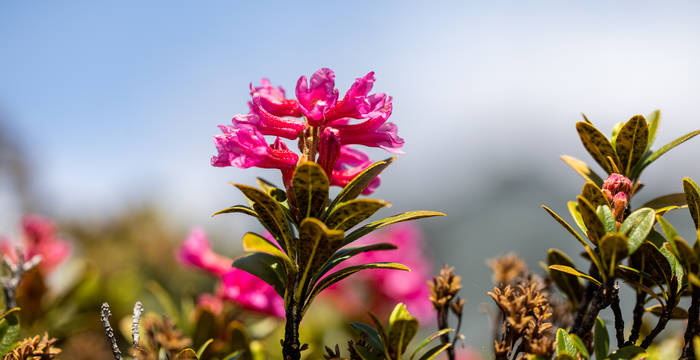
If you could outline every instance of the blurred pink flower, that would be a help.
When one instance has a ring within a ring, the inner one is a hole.
[[[42,258],[38,266],[43,275],[47,275],[69,256],[72,250],[70,244],[57,236],[57,229],[55,223],[49,219],[33,214],[29,214],[24,217],[21,222],[23,234],[21,243],[16,244],[5,238],[0,238],[0,249],[4,255],[8,257],[15,265],[18,261],[17,245],[20,248],[26,261],[38,255]]]
[[[435,315],[429,298],[430,294],[427,282],[431,279],[432,261],[426,254],[424,239],[418,228],[410,223],[400,223],[386,229],[372,233],[353,243],[352,246],[359,246],[385,242],[396,245],[399,249],[387,251],[375,251],[363,253],[349,259],[334,271],[344,267],[374,262],[397,262],[407,265],[411,272],[383,270],[362,271],[333,287],[331,293],[341,299],[339,303],[345,311],[364,313],[368,310],[382,314],[388,314],[398,302],[403,302],[411,313],[422,321],[430,321]],[[357,294],[359,289],[363,290],[370,299],[362,299]]]
[[[286,99],[283,87],[273,87],[268,79],[262,79],[259,87],[251,86],[250,113],[235,115],[232,120],[233,126],[219,126],[224,134],[213,137],[219,154],[211,159],[212,166],[232,166],[242,168],[256,167],[281,169],[285,186],[289,186],[294,166],[300,157],[289,149],[278,137],[294,140],[307,136],[309,127],[317,127],[319,131],[318,159],[309,159],[319,163],[328,174],[332,185],[344,186],[371,163],[365,154],[366,160],[354,165],[347,161],[343,161],[341,146],[358,145],[381,148],[393,153],[402,153],[403,139],[398,136],[396,125],[387,121],[392,112],[392,98],[383,93],[369,94],[375,81],[373,71],[356,80],[341,100],[335,85],[335,73],[327,68],[321,68],[308,79],[305,75],[299,78],[295,91],[297,99]],[[264,136],[278,136],[273,145],[269,146]],[[376,182],[365,190],[366,194],[371,193],[380,182]]]
[[[221,310],[221,300],[234,302],[243,308],[279,317],[284,317],[284,306],[283,301],[271,286],[253,275],[241,270],[232,267],[233,259],[216,254],[212,249],[204,231],[200,229],[194,229],[176,252],[176,258],[184,265],[195,267],[205,271],[219,278],[220,282],[214,295],[206,294],[201,295],[199,299],[199,305],[208,308],[215,313]]]

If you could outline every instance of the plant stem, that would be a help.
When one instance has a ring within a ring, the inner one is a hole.
[[[299,280],[297,275],[294,275],[289,284],[287,291],[287,298],[285,311],[286,315],[285,331],[284,340],[282,341],[283,359],[286,360],[301,360],[301,347],[299,339],[299,328],[301,320],[301,307],[298,301],[295,297],[296,288],[297,288]]]
[[[625,342],[624,335],[624,320],[621,311],[620,307],[619,290],[619,284],[614,284],[610,293],[611,300],[610,305],[614,315],[616,334],[616,338],[618,347],[622,347]]]
[[[672,287],[669,298],[664,307],[661,315],[656,325],[642,343],[641,347],[645,349],[649,347],[657,335],[663,330],[670,319],[672,312],[676,305],[676,291]]]
[[[700,329],[700,288],[692,285],[691,304],[688,310],[688,322],[684,337],[685,342],[681,359],[695,359],[695,350],[693,342],[694,337],[697,336]]]
[[[437,310],[437,324],[439,330],[448,329],[449,302],[444,305]],[[455,360],[455,354],[453,346],[449,346],[446,350],[447,355],[449,360]],[[450,344],[450,338],[448,333],[440,335],[440,339],[442,344]]]
[[[646,293],[638,289],[635,305],[633,312],[633,321],[632,326],[631,333],[626,345],[634,345],[638,339],[642,324],[642,317],[645,312],[644,305],[646,298]]]

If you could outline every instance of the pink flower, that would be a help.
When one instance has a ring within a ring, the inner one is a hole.
[[[273,87],[267,79],[262,79],[259,87],[251,87],[250,113],[233,116],[233,126],[220,126],[224,134],[214,136],[218,154],[212,158],[212,165],[220,167],[231,166],[242,168],[254,167],[282,169],[285,185],[289,185],[294,167],[301,157],[290,150],[280,139],[299,140],[298,146],[306,155],[303,160],[317,161],[329,176],[332,185],[343,186],[370,164],[369,158],[354,166],[343,160],[341,146],[354,144],[381,148],[393,153],[402,153],[403,139],[398,136],[396,124],[387,121],[392,112],[392,98],[382,93],[369,94],[375,81],[374,71],[356,79],[341,100],[335,85],[335,73],[327,68],[321,68],[308,79],[305,75],[299,78],[295,91],[297,99],[286,99],[283,87]],[[264,136],[277,136],[274,145],[268,145]],[[378,184],[378,180],[364,192],[369,194]],[[309,146],[318,147],[314,150],[302,150]],[[317,137],[308,142],[310,136]]]
[[[212,165],[217,167],[232,166],[242,168],[257,167],[264,168],[293,169],[298,160],[298,155],[287,148],[286,144],[278,138],[272,146],[268,145],[264,137],[257,129],[252,126],[239,124],[239,126],[219,126],[223,133],[214,137],[215,144],[217,148],[218,152],[217,156],[212,157],[211,161]]]
[[[241,270],[231,267],[234,260],[217,254],[212,250],[205,233],[200,229],[194,229],[176,252],[176,258],[183,264],[201,269],[219,278],[220,284],[217,289],[215,295],[205,294],[200,296],[199,305],[208,308],[215,313],[221,309],[221,301],[231,301],[246,309],[280,317],[284,317],[284,306],[283,301],[271,286],[253,275]]]
[[[621,192],[629,195],[632,189],[632,185],[631,180],[621,174],[613,173],[606,179],[603,185],[603,190],[609,192],[613,197],[617,194]]]
[[[345,186],[360,173],[373,163],[372,162],[367,154],[359,150],[354,149],[348,146],[341,146],[340,149],[339,155],[330,179],[331,185],[335,185],[343,187]],[[363,194],[367,195],[372,193],[379,185],[381,181],[379,175],[364,189]]]
[[[397,262],[407,265],[412,272],[385,270],[376,270],[360,272],[335,286],[331,292],[336,292],[344,303],[348,299],[356,298],[359,302],[354,309],[347,309],[362,312],[369,310],[388,314],[396,303],[403,302],[411,313],[423,321],[430,319],[435,315],[429,300],[429,289],[426,284],[431,278],[432,261],[426,256],[423,236],[417,228],[409,223],[400,223],[382,231],[372,233],[355,242],[351,246],[358,246],[386,242],[396,245],[399,249],[390,251],[375,251],[363,253],[349,259],[333,271],[344,267],[374,262]],[[357,299],[356,294],[358,285],[365,289],[369,298],[365,300]]]
[[[22,225],[23,235],[21,244],[18,245],[24,255],[25,261],[31,259],[35,256],[39,255],[41,259],[39,266],[40,271],[45,275],[49,274],[52,270],[62,262],[70,255],[71,249],[71,245],[57,236],[57,228],[53,221],[38,215],[29,214],[22,219]],[[4,255],[8,257],[15,265],[19,259],[16,247],[9,239],[0,239],[0,249]]]

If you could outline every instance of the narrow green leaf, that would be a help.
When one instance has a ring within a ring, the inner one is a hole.
[[[147,288],[154,296],[166,315],[173,319],[179,319],[181,318],[176,304],[170,295],[159,283],[154,280],[152,280],[147,283]]]
[[[582,299],[583,289],[578,277],[559,271],[550,272],[550,276],[557,286],[567,297],[571,302],[574,308],[576,308]],[[549,249],[547,256],[547,265],[560,265],[567,266],[571,268],[575,268],[571,259],[565,254],[559,250],[555,249]]]
[[[640,208],[629,215],[620,226],[619,232],[626,235],[628,238],[628,246],[630,254],[634,253],[644,241],[647,237],[652,229],[654,224],[655,214],[654,210],[650,208]]]
[[[655,140],[658,127],[660,120],[660,110],[655,110],[647,117],[649,126],[647,146],[646,150],[648,151],[651,147]]]
[[[235,259],[233,263],[233,267],[243,270],[259,278],[273,287],[280,296],[284,298],[286,279],[286,274],[284,270],[284,266],[279,258],[266,253],[256,252]]]
[[[379,332],[374,328],[369,325],[363,323],[355,322],[351,322],[349,325],[356,331],[365,335],[367,340],[368,344],[372,346],[377,353],[383,353],[384,348]]]
[[[577,232],[557,214],[555,212],[544,205],[541,205],[542,208],[563,227],[579,241],[582,245],[587,246],[587,243],[583,237]]]
[[[405,352],[408,345],[418,331],[419,325],[417,318],[410,314],[403,303],[398,303],[390,315],[388,334],[389,345],[393,353],[402,354]]]
[[[451,329],[447,328],[448,329],[443,329],[436,332],[432,334],[421,342],[421,344],[415,348],[409,359],[413,360],[417,353],[421,350],[431,342],[442,335],[455,330]]]
[[[288,272],[296,271],[296,266],[288,256],[279,248],[267,239],[260,235],[250,232],[249,232],[244,235],[242,240],[243,250],[247,252],[260,252],[269,254],[279,258],[284,262]]]
[[[198,359],[201,358],[204,353],[208,347],[214,340],[215,339],[211,338],[210,339],[200,346],[196,353],[196,356]]]
[[[687,178],[683,178],[683,186],[686,199],[691,216],[695,224],[697,230],[700,231],[700,188],[691,178],[685,177]]]
[[[682,284],[684,280],[684,273],[683,266],[673,254],[666,246],[663,246],[658,249],[661,254],[665,257],[670,267],[673,276],[677,282],[678,287],[681,292],[680,284]]]
[[[243,353],[239,350],[237,350],[232,353],[228,354],[223,360],[235,360],[239,359],[242,355]]]
[[[211,215],[212,217],[218,215],[222,214],[235,213],[241,213],[249,215],[257,218],[258,216],[256,212],[252,209],[246,206],[238,205],[237,205],[218,211]]]
[[[574,268],[572,267],[560,265],[550,265],[548,268],[552,270],[560,271],[569,274],[579,277],[584,278],[594,283],[599,286],[602,285],[600,281],[587,274],[580,272]]]
[[[342,280],[355,273],[363,270],[372,269],[389,269],[409,271],[411,270],[403,264],[387,262],[381,262],[379,263],[374,263],[352,266],[345,268],[330,274],[318,282],[307,300],[303,311],[305,312],[312,301],[319,293],[335,283]]]
[[[350,247],[339,250],[334,254],[316,275],[314,279],[316,281],[325,274],[344,261],[358,254],[371,251],[379,251],[394,250],[398,248],[390,243],[377,243],[377,244],[355,247]]]
[[[306,218],[300,223],[299,234],[299,268],[302,274],[299,287],[296,295],[298,299],[301,295],[301,291],[307,286],[307,280],[313,278],[322,265],[328,261],[335,251],[342,247],[344,236],[343,230],[329,230],[324,223],[315,218]]]
[[[380,228],[397,223],[407,221],[436,216],[445,216],[444,213],[432,211],[412,211],[400,214],[370,223],[355,230],[346,236],[344,246],[356,240],[369,233]]]
[[[200,358],[197,354],[193,349],[189,348],[187,348],[180,350],[175,356],[175,360],[197,360]],[[166,354],[166,359],[168,358]]]
[[[354,199],[340,204],[332,210],[326,219],[325,224],[331,229],[336,229],[344,231],[348,230],[373,215],[375,212],[384,207],[390,207],[391,204],[382,200],[372,199]]]
[[[600,187],[603,185],[603,179],[586,165],[583,161],[573,157],[564,155],[560,159],[568,165],[586,181],[590,181],[594,183]]]
[[[591,239],[595,244],[606,234],[605,228],[602,222],[598,217],[596,213],[596,208],[586,199],[581,196],[577,196],[578,204],[580,212],[586,227],[588,230],[588,234]]]
[[[655,198],[646,202],[642,207],[646,207],[654,209],[659,209],[670,206],[681,206],[686,204],[686,198],[684,193],[672,193],[674,194],[669,194]]]
[[[451,346],[451,345],[452,344],[449,343],[445,344],[440,344],[435,346],[429,350],[423,355],[418,359],[421,360],[431,360]]]
[[[643,159],[639,162],[637,164],[633,169],[631,179],[637,179],[641,173],[645,168],[664,154],[675,147],[694,137],[699,134],[700,134],[700,130],[696,130],[672,141]]]
[[[563,354],[567,354],[575,357],[579,353],[576,347],[573,343],[567,332],[563,328],[558,328],[556,335],[556,354],[558,355]]]
[[[253,208],[258,215],[258,219],[263,225],[273,236],[283,248],[283,250],[293,258],[294,254],[292,244],[292,234],[286,219],[285,214],[281,206],[276,200],[266,193],[256,188],[240,184],[234,184],[253,204]]]
[[[371,165],[359,174],[343,188],[335,199],[331,203],[328,208],[328,210],[322,219],[325,219],[329,212],[333,210],[337,204],[357,198],[372,181],[387,167],[397,158],[393,157],[382,161],[379,161]]]
[[[639,161],[646,150],[648,142],[649,131],[646,119],[641,115],[636,115],[627,121],[621,129],[617,137],[616,144],[616,151],[621,162],[621,169],[626,176],[630,176],[631,169]]]
[[[599,218],[603,224],[605,229],[605,233],[612,233],[617,231],[617,223],[611,210],[608,205],[602,205],[597,208],[596,212]]]
[[[301,219],[309,217],[319,217],[324,206],[328,200],[330,183],[328,177],[320,166],[313,162],[307,161],[297,166],[294,172],[292,183],[292,188],[294,193],[296,205],[300,212]]]
[[[620,167],[620,162],[616,153],[611,144],[605,136],[591,124],[586,122],[578,122],[576,126],[579,136],[585,148],[598,164],[609,174],[610,174],[615,172],[607,157],[611,157],[617,166]]]
[[[586,359],[590,359],[590,355],[586,347],[581,338],[574,334],[570,334],[569,337],[581,356]]]
[[[624,125],[624,123],[620,122],[618,122],[613,128],[612,133],[612,137],[611,135],[610,141],[614,149],[617,151],[617,144],[616,146],[617,137],[621,129]]]
[[[583,220],[579,207],[577,202],[572,201],[568,201],[570,202],[567,202],[567,207],[569,211],[570,214],[581,231],[586,235],[588,231]]]
[[[286,192],[270,182],[262,178],[258,177],[257,176],[256,180],[261,189],[271,196],[279,202],[283,202],[287,200],[286,196]]]
[[[602,360],[606,358],[609,352],[609,336],[606,328],[604,323],[602,319],[598,317],[596,320],[594,330],[594,352],[596,359],[600,359]]]

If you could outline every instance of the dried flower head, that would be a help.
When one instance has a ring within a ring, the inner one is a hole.
[[[486,263],[491,269],[493,273],[493,282],[498,285],[503,284],[514,284],[523,280],[526,276],[528,272],[527,265],[520,257],[513,253],[510,253],[490,260]]]
[[[185,336],[181,330],[176,328],[174,322],[167,317],[163,317],[150,313],[145,316],[141,324],[143,329],[141,347],[131,349],[131,354],[135,359],[142,360],[158,360],[159,349],[163,349],[173,357],[178,352],[191,344],[191,339]]]
[[[461,277],[455,274],[453,267],[444,266],[441,270],[439,276],[433,278],[432,282],[428,282],[430,289],[430,300],[436,309],[440,309],[450,302],[461,288]]]
[[[57,340],[48,338],[48,333],[45,333],[43,337],[37,335],[31,338],[26,338],[15,348],[4,356],[1,360],[45,360],[54,359],[57,355],[61,353],[61,349],[53,346]]]

